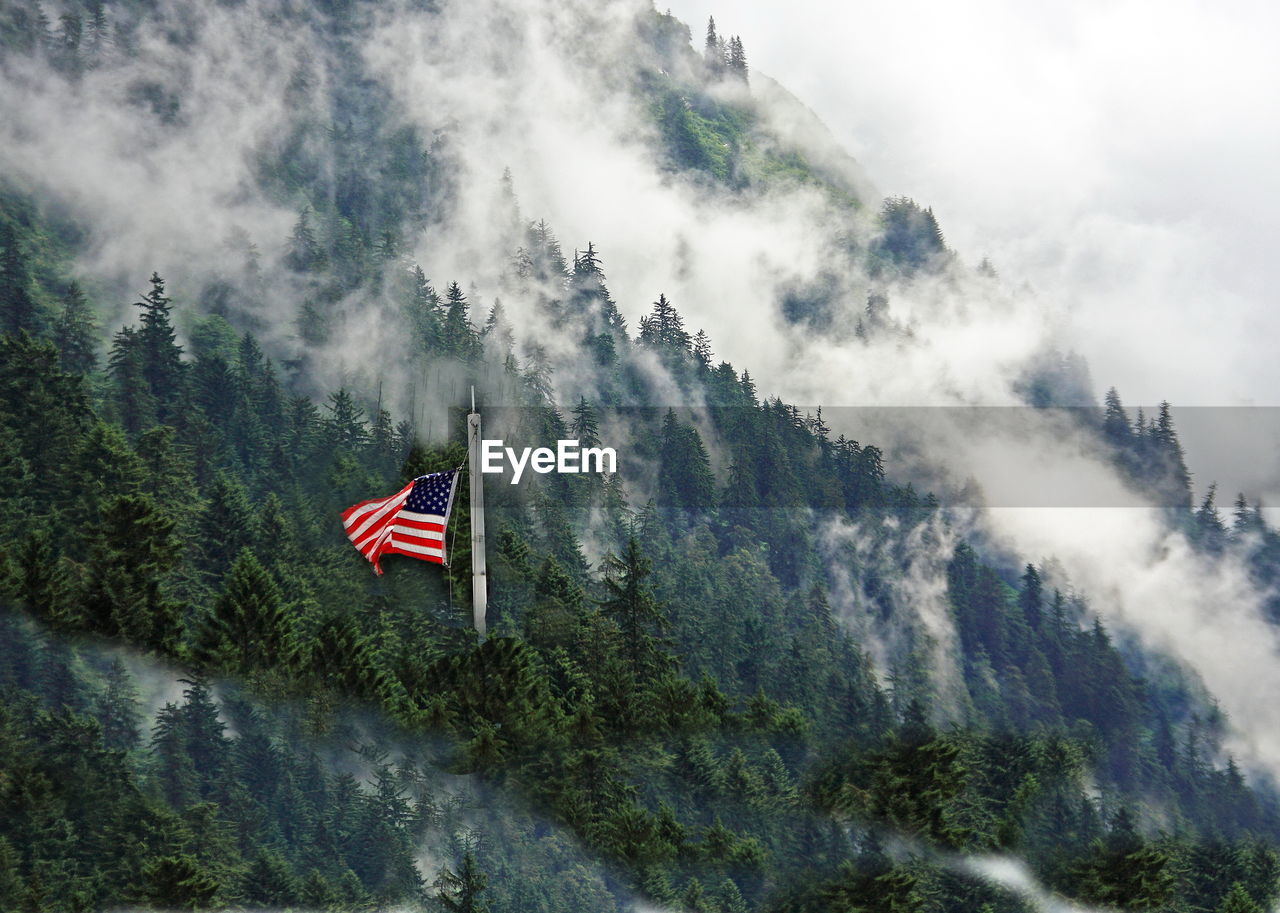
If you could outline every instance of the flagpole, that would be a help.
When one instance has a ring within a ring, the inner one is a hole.
[[[481,418],[475,407],[475,393],[471,387],[471,411],[468,417],[468,446],[470,481],[471,548],[473,572],[473,620],[479,639],[482,643],[486,634],[487,582],[485,554],[485,537],[482,478],[480,459],[481,435]]]

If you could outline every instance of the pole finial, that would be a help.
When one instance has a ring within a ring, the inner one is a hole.
[[[471,387],[471,412],[475,414],[475,395],[474,384]]]

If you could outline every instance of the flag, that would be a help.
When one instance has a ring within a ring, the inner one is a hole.
[[[341,516],[347,536],[364,557],[372,562],[376,573],[381,575],[380,558],[386,554],[400,554],[447,566],[447,557],[444,538],[456,488],[458,469],[420,476],[392,496],[362,502],[347,509]]]

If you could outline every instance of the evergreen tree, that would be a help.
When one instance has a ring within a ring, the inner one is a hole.
[[[267,908],[285,908],[297,903],[301,894],[301,887],[292,873],[285,859],[279,854],[270,850],[261,850],[245,875],[241,884],[241,890],[247,902]]]
[[[439,297],[432,287],[420,266],[415,265],[411,274],[411,293],[408,304],[409,317],[417,340],[422,349],[427,352],[441,351],[444,344],[444,316]]]
[[[290,237],[285,258],[286,265],[291,269],[298,272],[320,272],[327,264],[327,257],[320,245],[310,224],[312,211],[309,206],[301,210]]]
[[[1152,453],[1147,470],[1151,473],[1153,486],[1166,505],[1187,508],[1191,507],[1191,478],[1185,463],[1184,454],[1173,425],[1170,403],[1165,401],[1160,404],[1157,420],[1148,427],[1147,433],[1150,440]]]
[[[207,500],[197,520],[198,566],[205,575],[217,579],[223,576],[241,550],[249,545],[254,537],[254,516],[247,492],[239,481],[222,472],[217,472],[207,490]]]
[[[713,356],[708,335],[700,328],[692,340],[692,351],[699,364],[705,369],[710,370]]]
[[[1262,913],[1262,909],[1253,899],[1245,888],[1243,884],[1237,881],[1233,883],[1217,909],[1217,913]]]
[[[529,275],[534,281],[551,287],[550,290],[564,282],[568,270],[561,246],[550,228],[543,219],[530,225],[527,234],[527,250],[529,257]]]
[[[58,348],[63,369],[74,374],[88,374],[96,368],[97,362],[96,346],[97,326],[92,312],[78,283],[72,282],[63,298],[63,306],[54,328],[54,341]]]
[[[342,447],[354,452],[363,449],[368,441],[368,430],[363,409],[358,405],[350,392],[343,387],[329,397],[329,415],[323,423],[326,438],[331,447]]]
[[[30,529],[16,550],[17,566],[13,574],[13,587],[20,603],[38,618],[56,628],[70,627],[78,620],[75,615],[74,592],[48,529],[41,524]]]
[[[212,905],[221,887],[214,874],[196,858],[186,853],[157,858],[147,863],[144,869],[145,897],[155,908],[169,910],[188,910],[201,909]]]
[[[487,886],[487,877],[480,871],[472,852],[468,849],[464,854],[462,862],[456,874],[448,868],[443,868],[435,883],[437,900],[449,913],[487,913],[489,906],[482,896]]]
[[[8,839],[0,836],[0,908],[16,910],[20,909],[28,896],[19,868],[19,858]]]
[[[728,50],[727,67],[730,72],[745,83],[749,81],[746,57],[740,37],[734,35],[730,40]]]
[[[170,317],[172,300],[165,294],[165,282],[157,273],[153,273],[150,279],[151,290],[134,304],[142,312],[135,340],[139,351],[142,378],[150,395],[156,406],[158,419],[164,421],[174,414],[181,393],[183,372],[181,353]]]
[[[708,22],[704,47],[704,61],[710,71],[714,73],[719,72],[723,65],[723,56],[722,41],[717,32],[714,17],[710,16]]]
[[[446,351],[462,360],[469,360],[479,355],[476,334],[470,322],[468,302],[457,281],[451,283],[446,293],[446,300],[443,335]]]
[[[882,235],[872,246],[873,254],[892,263],[909,275],[919,271],[937,271],[946,261],[948,253],[942,233],[931,209],[922,209],[915,201],[905,197],[892,197],[885,200],[881,210]]]
[[[138,692],[132,678],[120,659],[116,658],[108,669],[105,689],[97,700],[95,711],[101,723],[103,744],[110,749],[131,750],[138,746],[141,739],[141,724],[143,719]]]
[[[651,572],[651,562],[642,554],[636,535],[630,535],[621,556],[607,556],[603,563],[606,598],[601,607],[604,614],[617,622],[621,631],[626,664],[634,682],[639,682],[650,676],[665,670],[669,664],[669,658],[662,648],[661,632],[670,624],[663,610],[654,598],[646,580]]]
[[[250,550],[243,549],[227,573],[222,593],[211,612],[204,617],[198,636],[197,649],[203,659],[218,668],[245,674],[255,669],[291,664],[295,648],[291,620],[276,583]]]
[[[1216,506],[1216,483],[1210,485],[1203,500],[1194,515],[1193,537],[1200,546],[1211,552],[1220,552],[1226,543],[1226,527],[1221,518]]]
[[[86,44],[88,53],[88,65],[92,67],[102,62],[110,48],[110,25],[103,0],[90,0],[88,5],[90,16],[88,23]]]
[[[156,422],[157,404],[145,376],[145,356],[137,330],[131,327],[123,327],[115,335],[109,358],[109,372],[113,385],[115,415],[127,433],[137,435]]]
[[[659,300],[655,301],[651,313],[641,320],[640,329],[640,339],[648,344],[664,346],[684,351],[689,349],[691,340],[684,328],[683,319],[665,295],[660,294]]]
[[[124,636],[147,648],[168,652],[175,648],[180,635],[180,607],[165,593],[164,578],[180,559],[173,521],[164,516],[148,496],[138,494],[112,497],[105,501],[99,520],[92,525],[91,545],[87,565],[88,589],[84,602],[86,621],[91,630],[110,636]]]
[[[595,409],[584,397],[580,397],[580,402],[572,409],[573,420],[570,427],[572,435],[585,447],[599,447],[601,442],[598,433],[598,417]]]
[[[692,511],[707,511],[715,505],[715,480],[705,448],[696,429],[680,423],[673,410],[669,409],[663,421],[659,454],[659,474],[658,481],[660,502],[665,506]]]
[[[27,258],[22,248],[17,232],[7,220],[0,218],[0,333],[18,334],[24,331],[32,335],[39,335],[44,328],[43,319],[37,304],[31,293],[31,281]]]
[[[1023,575],[1021,579],[1022,589],[1019,595],[1019,603],[1027,623],[1034,630],[1040,629],[1043,619],[1043,588],[1040,574],[1033,565],[1027,564]]]
[[[1106,393],[1103,423],[1103,432],[1106,439],[1114,446],[1118,448],[1123,452],[1131,445],[1133,432],[1132,428],[1117,391],[1115,387],[1110,387]]]
[[[483,333],[487,344],[491,346],[505,358],[512,355],[515,345],[515,333],[506,315],[506,311],[500,300],[496,300],[488,315]]]

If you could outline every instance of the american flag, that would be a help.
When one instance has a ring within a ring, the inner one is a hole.
[[[444,537],[457,483],[457,469],[420,476],[392,496],[361,502],[342,512],[342,521],[348,537],[362,555],[372,562],[376,573],[381,575],[380,558],[387,554],[401,554],[427,561],[448,565]]]

